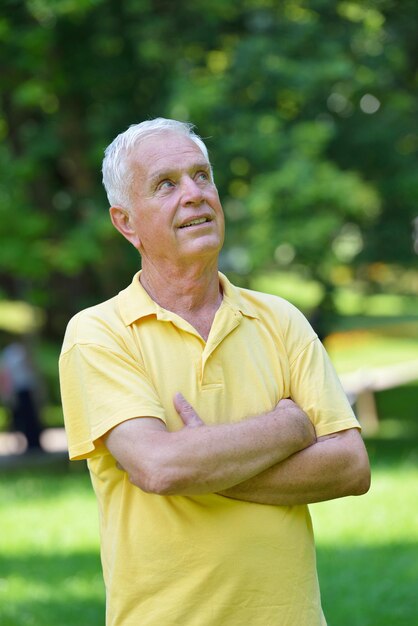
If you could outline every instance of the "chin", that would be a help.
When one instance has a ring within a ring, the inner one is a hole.
[[[198,241],[190,242],[190,245],[184,249],[185,255],[190,256],[195,256],[193,255],[202,256],[211,255],[218,256],[219,253],[222,247],[222,242],[218,240],[208,241]]]

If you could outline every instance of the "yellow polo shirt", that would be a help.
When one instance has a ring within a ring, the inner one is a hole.
[[[214,494],[195,496],[161,496],[145,493],[130,483],[126,474],[116,468],[115,461],[101,441],[104,434],[124,420],[144,416],[159,417],[171,431],[183,427],[172,403],[173,395],[180,390],[207,424],[230,422],[271,410],[282,397],[292,397],[311,417],[318,436],[359,426],[325,352],[309,324],[298,310],[281,298],[234,287],[221,273],[223,299],[206,343],[186,320],[160,307],[144,292],[137,273],[130,286],[108,301],[77,314],[68,325],[60,359],[62,398],[71,459],[87,459],[100,511],[101,553],[107,599],[106,626],[323,626],[310,515],[307,506],[271,506],[237,501]]]

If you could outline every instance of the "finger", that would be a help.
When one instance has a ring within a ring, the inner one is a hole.
[[[173,402],[176,410],[186,426],[189,427],[194,427],[203,425],[203,422],[198,415],[194,409],[187,401],[181,393],[176,393],[173,399]]]

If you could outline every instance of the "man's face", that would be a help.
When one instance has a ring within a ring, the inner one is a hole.
[[[131,187],[131,200],[130,223],[133,234],[130,240],[140,253],[143,259],[156,263],[167,260],[174,263],[190,262],[199,257],[217,257],[224,239],[224,217],[217,190],[212,180],[210,165],[197,145],[188,137],[167,130],[144,140],[133,153],[131,159],[134,175]]]

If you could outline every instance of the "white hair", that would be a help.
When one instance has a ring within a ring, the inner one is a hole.
[[[103,183],[111,206],[118,206],[129,210],[131,199],[131,187],[133,180],[133,173],[131,165],[130,156],[133,148],[137,146],[142,140],[152,135],[163,132],[170,131],[187,136],[199,147],[205,157],[209,161],[208,150],[202,139],[193,131],[194,125],[190,123],[164,118],[154,118],[131,126],[125,131],[117,136],[106,149],[102,167]]]

